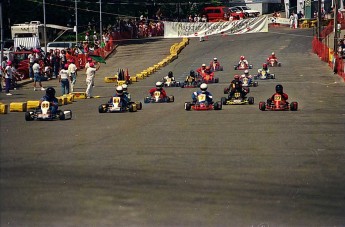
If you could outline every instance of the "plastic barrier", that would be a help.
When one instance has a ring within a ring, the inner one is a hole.
[[[7,114],[8,112],[8,105],[6,104],[0,103],[0,114]]]
[[[35,109],[39,107],[40,105],[40,101],[38,100],[33,100],[35,101],[29,100],[31,101],[27,101],[27,109]]]
[[[10,112],[26,112],[27,108],[27,103],[25,102],[13,102],[11,103],[10,104]]]
[[[86,99],[87,98],[86,93],[87,92],[74,92],[72,93],[74,97],[74,99]]]

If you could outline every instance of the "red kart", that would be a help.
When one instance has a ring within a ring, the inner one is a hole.
[[[205,73],[205,72],[201,74],[200,75],[202,79],[202,83],[207,83],[205,84],[212,83],[217,83],[219,82],[219,78],[215,78],[214,75],[214,73],[213,72],[209,73]]]
[[[259,105],[259,109],[263,111],[267,110],[278,111],[286,111],[290,110],[293,111],[297,111],[298,107],[298,103],[296,102],[291,102],[289,105],[289,102],[282,100],[282,99],[281,95],[277,94],[276,94],[273,101],[265,103],[266,102],[260,102]]]
[[[219,62],[216,63],[212,61],[210,63],[210,67],[213,72],[216,71],[223,71],[223,66],[221,66]]]
[[[252,69],[253,67],[253,65],[251,64],[246,64],[242,62],[242,63],[238,65],[239,64],[235,65],[234,64],[234,69],[237,70],[241,70]]]
[[[278,62],[278,59],[270,58],[268,58],[266,62],[267,62],[267,64],[271,67],[281,67],[281,62]]]

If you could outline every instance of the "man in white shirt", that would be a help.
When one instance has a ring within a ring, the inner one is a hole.
[[[12,95],[9,91],[10,89],[12,77],[12,63],[11,61],[7,61],[7,65],[4,71],[4,76],[6,85],[5,92],[6,90],[6,95]]]
[[[59,83],[60,81],[61,87],[62,95],[70,93],[69,92],[69,75],[68,66],[69,68],[68,64],[65,64],[63,68],[60,70],[58,78],[59,78]]]
[[[95,67],[95,66],[93,62],[89,63],[89,65],[90,67],[87,68],[86,73],[86,81],[87,87],[86,92],[87,98],[91,98],[92,97],[92,93],[93,87],[92,85],[94,80],[95,74],[95,73],[99,68],[100,67],[96,68]]]
[[[34,75],[34,91],[36,91],[36,84],[38,81],[41,90],[43,91],[45,90],[42,85],[41,81],[41,77],[40,73],[41,69],[39,64],[37,59],[36,61],[35,59],[35,61],[32,67]]]
[[[77,68],[75,64],[74,63],[74,59],[71,59],[68,68],[69,78],[70,76],[71,92],[75,91],[74,90],[74,87],[76,83],[77,73]]]
[[[36,60],[35,55],[35,53],[33,52],[28,55],[29,63],[29,76],[32,81],[34,78],[33,68],[32,68],[34,64],[35,58]]]

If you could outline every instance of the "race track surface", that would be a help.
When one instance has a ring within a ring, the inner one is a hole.
[[[221,83],[209,85],[209,90],[217,101],[224,96],[222,88],[227,87],[236,72],[232,67],[243,54],[255,68],[249,72],[254,74],[271,52],[275,52],[282,64],[282,68],[272,68],[271,72],[276,74],[276,80],[259,81],[259,86],[251,89],[249,96],[255,97],[255,105],[233,106],[223,106],[223,110],[200,112],[184,110],[184,101],[191,101],[191,94],[195,89],[167,88],[167,94],[175,96],[175,102],[162,104],[143,104],[143,110],[134,113],[112,114],[98,114],[98,105],[107,101],[114,92],[114,85],[103,83],[103,77],[128,63],[142,69],[154,64],[167,55],[170,45],[181,40],[157,40],[157,44],[151,42],[129,47],[134,52],[123,52],[120,45],[117,52],[97,74],[95,93],[103,98],[83,100],[59,108],[73,110],[73,119],[69,121],[39,122],[25,122],[23,113],[11,113],[0,116],[1,126],[0,166],[1,170],[1,226],[267,226],[345,226],[345,85],[311,50],[312,30],[294,30],[279,28],[266,33],[231,36],[214,36],[203,42],[193,39],[174,62],[147,78],[128,87],[133,100],[142,102],[149,89],[169,71],[173,71],[176,78],[182,81],[188,72],[217,57],[224,67],[224,71],[215,73]],[[259,101],[264,101],[274,93],[274,88],[277,83],[282,83],[290,101],[296,101],[300,104],[298,112],[261,112],[258,107]],[[27,85],[12,97],[0,97],[5,101],[40,97],[43,93],[32,91],[32,85]],[[151,45],[157,45],[162,42],[167,42],[158,53]],[[151,57],[138,57],[141,51],[153,53]],[[84,89],[83,79],[79,78],[78,89]],[[153,59],[150,65],[142,59]]]

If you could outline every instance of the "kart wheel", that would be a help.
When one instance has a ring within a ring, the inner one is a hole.
[[[149,97],[145,97],[144,99],[144,103],[150,103],[150,98]]]
[[[220,67],[219,71],[223,71],[223,66],[220,66]]]
[[[227,99],[224,97],[221,98],[221,103],[224,105],[226,105]]]
[[[100,105],[98,109],[99,113],[105,113],[106,111],[106,110],[103,105]]]
[[[234,70],[238,70],[236,69],[238,68],[235,64],[234,69]]]
[[[228,94],[229,92],[229,88],[224,88],[224,94]]]
[[[185,110],[190,111],[191,109],[191,103],[189,102],[185,102]]]
[[[222,103],[220,101],[216,102],[218,103],[218,110],[222,110]]]
[[[275,74],[271,74],[271,78],[274,79],[275,79]]]
[[[248,68],[251,69],[253,68],[253,65],[249,65]]]
[[[258,78],[257,74],[255,77],[254,75],[254,80],[257,80]]]
[[[258,86],[258,82],[256,81],[254,82],[253,83],[253,87],[257,87]]]
[[[137,110],[136,105],[134,104],[130,104],[129,107],[129,112],[136,112]]]
[[[137,102],[136,104],[135,102],[137,110],[141,110],[142,108],[142,103],[141,102]]]
[[[60,111],[58,114],[59,119],[61,120],[65,120],[65,116],[63,111]]]
[[[215,78],[214,81],[215,83],[219,83],[219,78]]]
[[[278,62],[278,67],[281,67],[281,62]]]
[[[180,87],[183,88],[184,88],[185,85],[183,81],[181,84],[180,82]]]
[[[26,112],[25,115],[25,120],[28,121],[32,121],[33,119],[32,114],[30,112]]]
[[[174,102],[174,96],[169,96],[168,98],[168,102]]]
[[[290,105],[290,110],[293,111],[297,111],[298,107],[298,103],[296,102],[292,102]]]
[[[249,97],[248,100],[249,105],[250,104],[254,104],[254,97]]]
[[[266,103],[264,102],[260,102],[259,104],[259,108],[261,111],[265,111],[266,107]]]
[[[215,102],[213,105],[213,109],[216,110],[218,110],[219,106],[218,102]]]

